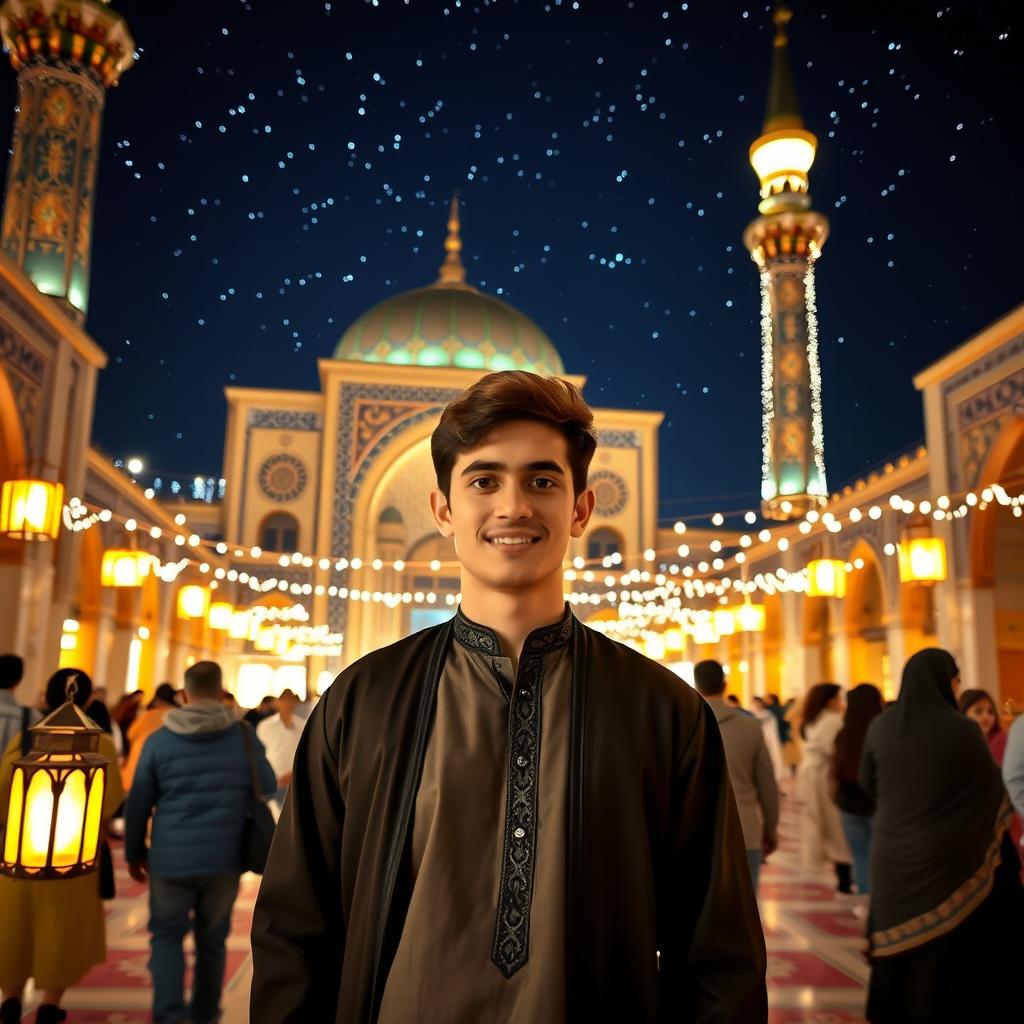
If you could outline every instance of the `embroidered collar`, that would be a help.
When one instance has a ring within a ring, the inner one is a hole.
[[[464,615],[460,607],[454,619],[454,634],[456,641],[469,651],[491,657],[502,657],[499,637],[493,630],[474,622]],[[527,637],[523,647],[522,656],[546,654],[567,644],[572,634],[574,617],[567,604],[561,619],[556,623],[533,630]]]

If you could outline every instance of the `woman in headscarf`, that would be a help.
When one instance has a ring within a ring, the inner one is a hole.
[[[842,726],[844,705],[841,687],[833,683],[821,683],[812,687],[804,701],[800,731],[803,741],[803,757],[797,772],[798,795],[802,803],[801,822],[801,861],[806,870],[817,870],[830,864],[835,866],[838,890],[843,893],[851,893],[851,854],[832,795],[832,768],[836,737]]]
[[[43,997],[36,1016],[37,1024],[58,1024],[68,1016],[60,1006],[65,989],[78,983],[93,965],[106,961],[105,919],[100,887],[100,871],[74,878],[45,880],[15,879],[0,874],[0,1024],[21,1021],[23,989],[30,977]],[[89,676],[81,670],[66,668],[58,670],[47,683],[45,699],[47,714],[56,710],[65,702],[68,676],[75,676],[77,689],[73,702],[81,709],[90,703],[93,687]],[[100,737],[99,752],[109,760],[102,812],[101,838],[107,821],[124,799],[114,743],[106,732]],[[22,755],[22,738],[19,733],[11,741],[0,762],[0,817],[6,817],[13,775],[13,764]]]
[[[861,767],[861,786],[875,802],[868,937],[872,967],[866,1016],[874,1024],[915,1021],[995,1019],[999,1010],[1008,1010],[1020,953],[1009,937],[1018,933],[1024,914],[1024,901],[1016,854],[1006,832],[1012,813],[998,770],[978,727],[958,711],[954,691],[959,685],[959,669],[948,651],[931,648],[916,653],[905,665],[898,702],[873,721],[867,733]],[[998,977],[1007,984],[973,986],[969,978]]]
[[[862,683],[850,690],[842,727],[836,737],[833,767],[834,798],[839,811],[841,823],[853,856],[853,875],[858,895],[865,896],[870,890],[870,876],[869,859],[871,843],[871,826],[874,804],[859,784],[859,772],[865,737],[871,721],[883,712],[884,704],[880,690],[870,683]],[[865,907],[858,903],[857,916],[864,916]]]

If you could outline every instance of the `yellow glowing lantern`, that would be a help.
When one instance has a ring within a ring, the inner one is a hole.
[[[231,624],[234,611],[232,604],[225,602],[215,602],[210,605],[208,613],[208,623],[211,629],[219,631],[226,631],[230,629]]]
[[[118,588],[126,588],[141,587],[151,568],[153,559],[149,553],[130,549],[110,549],[104,552],[101,568],[101,585]]]
[[[25,879],[56,879],[76,877],[92,872],[98,866],[99,833],[108,764],[107,758],[98,753],[101,730],[72,702],[76,687],[73,676],[69,677],[67,702],[31,729],[31,748],[14,766],[0,869],[7,876]]]
[[[931,584],[945,580],[947,575],[947,561],[944,541],[940,538],[932,536],[927,526],[919,526],[906,529],[898,548],[899,571],[901,582],[910,583]]]
[[[246,610],[236,610],[232,612],[231,619],[228,629],[228,636],[232,639],[239,639],[244,640],[248,638],[250,626],[250,613]]]
[[[764,632],[766,628],[766,605],[757,603],[745,603],[734,609],[734,616],[737,627],[741,632]]]
[[[807,596],[812,597],[835,597],[840,598],[845,595],[846,583],[845,563],[836,559],[814,559],[808,565],[808,583]]]
[[[198,619],[206,617],[210,601],[210,592],[208,588],[197,585],[186,585],[181,588],[178,595],[178,617],[185,619]]]
[[[645,636],[643,646],[644,654],[649,658],[653,660],[659,661],[664,659],[666,651],[666,643],[663,635],[656,633],[650,633]]]
[[[734,634],[736,631],[736,625],[733,610],[727,607],[715,609],[713,613],[713,620],[715,632],[721,637]]]
[[[285,656],[290,652],[291,646],[291,640],[288,634],[280,629],[277,633],[273,649],[274,653],[281,656]]]
[[[39,479],[16,479],[5,481],[0,492],[0,533],[12,539],[28,541],[43,541],[55,539],[59,534],[63,505],[64,489],[62,484]]]
[[[709,618],[695,622],[692,632],[693,640],[696,645],[713,645],[718,643],[719,639],[713,620]]]
[[[253,641],[254,648],[259,651],[269,652],[274,650],[277,639],[277,631],[274,627],[264,626],[259,628]]]
[[[665,647],[667,652],[676,653],[683,651],[683,631],[678,628],[670,628],[665,631],[664,637],[665,639]]]

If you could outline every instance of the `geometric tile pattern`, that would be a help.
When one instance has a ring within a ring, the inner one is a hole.
[[[763,868],[759,903],[768,947],[769,1024],[862,1024],[868,971],[863,955],[863,925],[853,913],[854,903],[836,894],[829,878],[810,876],[799,867],[797,804],[788,796],[784,800],[780,829],[781,847]],[[132,882],[125,871],[119,844],[114,848],[118,897],[107,903],[108,962],[93,969],[80,985],[68,991],[64,1003],[74,1024],[151,1024],[148,970],[148,907],[145,887]],[[247,1024],[250,977],[249,934],[259,879],[251,875],[243,877],[228,945],[228,962],[222,1024]],[[27,1007],[33,1009],[36,999],[29,989]],[[24,1020],[35,1021],[32,1012]]]

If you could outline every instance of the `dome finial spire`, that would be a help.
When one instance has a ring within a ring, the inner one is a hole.
[[[465,269],[461,259],[462,242],[460,232],[461,227],[458,198],[453,193],[447,224],[447,236],[445,242],[446,258],[440,269],[437,285],[465,285],[466,277]]]

